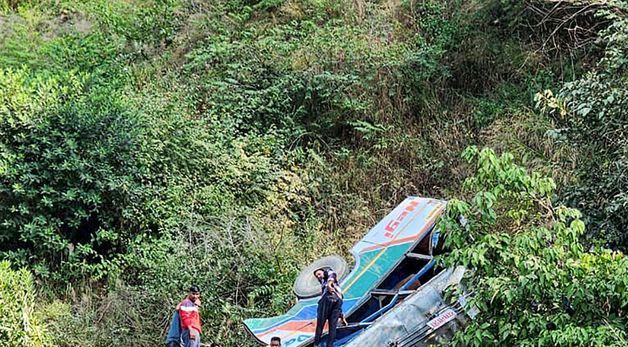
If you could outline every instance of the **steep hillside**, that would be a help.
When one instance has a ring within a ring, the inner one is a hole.
[[[409,194],[454,200],[477,227],[471,240],[450,224],[451,255],[442,262],[464,264],[476,270],[481,319],[455,340],[460,344],[533,344],[552,322],[543,345],[585,345],[595,337],[601,346],[626,343],[626,261],[628,214],[628,87],[628,26],[626,1],[478,0],[215,0],[0,0],[0,258],[2,291],[20,290],[38,298],[23,304],[24,317],[32,317],[37,335],[0,333],[1,345],[116,346],[156,346],[162,344],[171,311],[192,282],[203,288],[204,340],[237,347],[252,344],[241,327],[242,318],[281,313],[293,302],[292,283],[300,268],[324,254],[344,254],[365,231]],[[538,271],[546,277],[535,293],[529,283],[514,291],[522,264],[507,255],[539,256]],[[571,316],[559,310],[562,297],[569,298],[581,313]],[[16,332],[25,330],[17,315],[0,323]],[[508,326],[508,309],[526,318]],[[544,247],[557,251],[544,258],[539,255]],[[14,278],[28,278],[24,289]]]

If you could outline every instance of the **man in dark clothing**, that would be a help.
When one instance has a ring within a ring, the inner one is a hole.
[[[166,339],[166,347],[181,347],[181,336],[180,319],[179,314],[177,309],[173,313],[171,321],[170,326]]]
[[[316,328],[314,340],[314,346],[318,347],[320,343],[323,329],[326,321],[329,325],[328,338],[328,347],[333,347],[333,342],[335,338],[338,321],[342,314],[342,293],[338,284],[337,275],[332,269],[324,268],[326,269],[319,269],[314,272],[315,276],[321,284],[321,290],[322,296],[318,303]]]

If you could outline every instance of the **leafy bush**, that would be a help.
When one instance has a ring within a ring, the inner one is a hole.
[[[628,108],[628,62],[626,58],[628,51],[628,20],[616,18],[615,22],[603,33],[602,38],[607,45],[605,57],[600,61],[597,71],[589,74],[577,81],[566,84],[560,93],[570,111],[566,121],[568,135],[572,144],[581,148],[583,157],[591,158],[580,171],[582,181],[566,190],[565,196],[566,201],[584,210],[591,217],[588,221],[595,236],[601,236],[612,248],[628,249],[628,216],[625,212],[628,208],[628,177],[625,173],[628,169],[628,118],[625,113]]]
[[[181,223],[177,216],[187,209],[211,213],[240,199],[242,203],[254,204],[267,194],[265,186],[273,180],[278,171],[262,150],[274,141],[272,136],[239,139],[231,127],[212,133],[206,132],[205,122],[193,120],[173,109],[168,100],[140,95],[127,95],[123,103],[120,90],[99,85],[101,80],[82,74],[71,73],[55,77],[44,77],[29,74],[28,70],[5,70],[0,75],[1,124],[0,193],[5,204],[0,207],[2,255],[23,265],[32,263],[40,276],[69,277],[88,275],[100,278],[116,267],[115,256],[125,253],[126,243],[137,234],[154,234]],[[54,272],[60,265],[64,266],[62,272]]]
[[[2,101],[0,131],[2,135],[1,149],[0,193],[4,202],[0,209],[2,224],[0,231],[3,254],[24,265],[27,257],[22,251],[30,247],[38,257],[49,260],[75,258],[94,261],[98,255],[89,243],[103,242],[109,225],[121,222],[124,200],[137,193],[138,186],[134,181],[138,174],[130,169],[134,162],[132,153],[138,126],[115,99],[115,91],[96,85],[90,85],[89,76],[71,73],[55,78],[49,78],[30,75],[27,70],[5,70],[0,72],[0,97]],[[43,276],[51,275],[41,262],[36,272]]]
[[[562,190],[562,197],[569,205],[578,207],[584,211],[586,216],[585,220],[590,228],[589,238],[602,238],[609,247],[626,250],[628,246],[628,215],[625,211],[628,207],[628,177],[626,173],[628,166],[628,117],[624,114],[628,106],[628,61],[625,57],[628,53],[628,22],[625,18],[608,12],[606,16],[612,19],[613,23],[610,27],[601,33],[600,43],[606,45],[604,58],[598,63],[596,69],[575,81],[565,84],[556,98],[549,90],[537,95],[537,105],[551,114],[561,127],[552,131],[555,138],[566,145],[576,147],[583,159],[577,171],[580,180]]]
[[[551,178],[528,172],[514,163],[511,155],[505,154],[498,157],[492,150],[472,147],[463,153],[474,169],[474,175],[465,182],[465,191],[472,194],[468,201],[450,200],[447,214],[440,226],[447,231],[446,244],[454,249],[445,259],[446,265],[461,264],[472,270],[473,274],[467,281],[467,287],[475,293],[470,303],[481,311],[465,330],[456,335],[455,344],[460,345],[585,346],[592,345],[621,346],[626,344],[628,337],[624,328],[628,322],[624,310],[628,302],[628,259],[621,253],[599,248],[586,253],[579,240],[585,229],[580,212],[562,205],[554,206],[552,202],[555,186]],[[457,221],[461,214],[468,220],[462,224]]]
[[[1,260],[0,265],[0,345],[10,347],[35,347],[52,346],[43,324],[33,315],[35,300],[35,293],[33,277],[27,269],[12,270],[9,262]]]

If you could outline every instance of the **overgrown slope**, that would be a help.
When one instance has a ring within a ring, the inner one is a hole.
[[[239,323],[246,317],[281,313],[291,304],[291,283],[301,267],[323,254],[345,253],[362,234],[408,194],[448,199],[466,196],[459,186],[473,170],[460,155],[470,145],[488,146],[511,154],[527,168],[552,177],[558,185],[550,199],[582,210],[587,227],[581,238],[587,248],[595,244],[626,250],[626,105],[628,29],[624,2],[485,1],[341,0],[150,0],[26,1],[0,0],[0,257],[35,274],[40,292],[39,313],[47,323],[50,342],[61,346],[160,345],[172,309],[192,282],[204,289],[205,336],[232,347],[251,344]],[[625,300],[618,319],[625,323]]]

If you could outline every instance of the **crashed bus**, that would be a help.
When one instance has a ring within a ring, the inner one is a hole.
[[[337,272],[344,295],[342,310],[349,325],[338,327],[333,346],[361,347],[374,345],[381,346],[419,346],[449,338],[473,313],[464,311],[466,299],[463,293],[454,304],[447,304],[443,298],[444,289],[451,286],[459,286],[464,273],[464,268],[446,269],[437,267],[434,257],[443,249],[439,231],[435,225],[446,209],[446,202],[440,200],[409,196],[350,249],[355,261],[352,271],[341,257],[331,256],[319,259],[303,270],[295,281],[294,290],[299,300],[286,314],[274,317],[249,319],[244,321],[245,328],[258,343],[268,344],[273,336],[281,337],[283,347],[313,347],[318,301],[320,297],[320,285],[312,274],[317,269],[328,267]],[[325,334],[321,346],[328,346]]]

